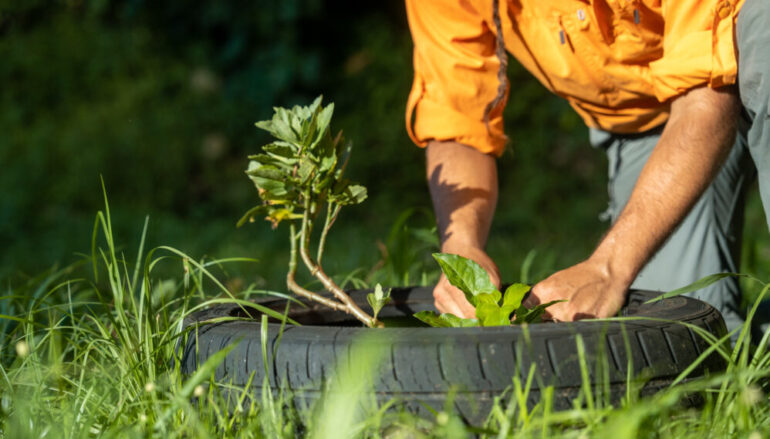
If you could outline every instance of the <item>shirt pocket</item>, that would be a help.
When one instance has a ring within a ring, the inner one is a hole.
[[[661,14],[660,0],[607,0],[594,2],[595,12],[599,20],[603,21],[603,33],[615,61],[626,64],[646,64],[659,58],[663,55],[663,47],[662,43],[664,24]]]

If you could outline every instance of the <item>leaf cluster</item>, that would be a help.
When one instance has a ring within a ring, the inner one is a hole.
[[[373,311],[373,318],[376,319],[379,313],[383,307],[389,303],[391,299],[390,295],[391,291],[390,288],[386,293],[382,287],[380,283],[376,284],[374,292],[367,295],[367,300]]]
[[[241,225],[247,221],[252,221],[256,215],[264,214],[275,228],[282,220],[301,220],[306,209],[311,217],[316,215],[320,204],[326,202],[332,208],[361,203],[367,196],[366,188],[342,177],[353,144],[343,141],[341,133],[333,137],[329,126],[334,110],[334,103],[324,107],[320,96],[309,106],[296,106],[290,109],[274,108],[273,119],[257,122],[256,126],[272,134],[276,140],[262,147],[262,153],[249,156],[250,161],[246,172],[256,187],[263,203],[249,210],[237,224]]]
[[[440,314],[430,311],[423,311],[413,316],[434,327],[465,327],[488,326],[506,326],[512,324],[533,323],[540,322],[546,308],[561,301],[555,301],[538,305],[530,309],[522,304],[525,295],[530,291],[531,287],[520,283],[515,283],[509,286],[504,293],[500,292],[491,281],[487,272],[476,262],[458,255],[439,253],[435,253],[434,256],[450,283],[462,291],[467,299],[475,308],[476,319],[466,319],[447,313]]]

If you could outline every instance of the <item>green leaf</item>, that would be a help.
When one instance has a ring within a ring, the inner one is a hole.
[[[266,166],[261,166],[248,170],[247,173],[250,177],[259,177],[265,179],[275,180],[279,181],[285,178],[285,174],[276,167],[271,165],[264,165]]]
[[[390,289],[384,294],[382,287],[378,282],[375,287],[375,292],[367,294],[367,300],[369,304],[373,310],[373,317],[376,319],[380,311],[390,300],[390,295],[391,291]]]
[[[433,327],[476,327],[480,325],[476,319],[466,319],[447,313],[439,314],[432,311],[423,311],[412,315],[416,318]]]
[[[319,108],[321,103],[323,99],[323,95],[318,95],[314,100],[307,108],[310,114],[316,113]]]
[[[319,160],[319,168],[320,172],[325,173],[331,170],[335,167],[337,162],[337,158],[336,153],[332,145],[324,145],[328,142],[323,142],[324,147],[319,149],[317,152]]]
[[[293,144],[286,142],[275,142],[270,144],[263,146],[263,151],[264,151],[271,156],[278,159],[289,159],[293,161],[296,160],[296,157],[298,150]]]
[[[286,183],[284,181],[280,181],[258,177],[252,177],[252,179],[258,188],[262,189],[264,192],[260,193],[260,196],[263,200],[270,201],[284,200],[287,196],[289,192],[286,187]]]
[[[663,294],[647,301],[643,304],[650,304],[664,299],[673,297],[692,292],[709,286],[718,281],[728,277],[748,277],[747,275],[736,273],[724,272],[726,273],[718,273],[706,276],[686,286]]]
[[[277,138],[289,142],[298,142],[296,136],[290,127],[289,124],[288,118],[284,119],[281,115],[281,111],[285,115],[285,109],[277,108],[272,120],[255,122],[255,125],[259,128],[267,131]]]
[[[334,104],[332,103],[320,111],[316,119],[316,126],[317,134],[316,138],[312,144],[311,148],[315,147],[322,139],[324,135],[328,133],[329,126],[334,110]]]
[[[332,194],[329,195],[329,200],[333,203],[339,204],[344,206],[349,205],[358,204],[364,201],[367,197],[367,191],[365,187],[357,184],[351,184],[347,179],[342,181],[338,182]],[[321,181],[319,185],[319,191],[331,176],[327,176],[327,179]]]
[[[249,165],[247,172],[252,169],[256,169],[256,167],[263,166],[273,166],[279,169],[283,170],[288,174],[289,172],[297,161],[290,159],[286,159],[265,154],[256,154],[258,155],[249,156],[252,160]],[[253,162],[255,165],[250,164]]]
[[[519,308],[523,299],[526,294],[531,288],[529,285],[518,283],[514,283],[507,288],[503,296],[503,308],[510,309],[509,313]]]
[[[458,255],[441,253],[434,253],[433,256],[439,264],[443,272],[451,284],[459,289],[465,294],[466,298],[472,305],[476,306],[476,295],[484,293],[491,293],[497,290],[486,271],[476,262]]]
[[[289,142],[299,142],[298,133],[292,128],[292,115],[289,110],[280,107],[276,107],[274,116],[272,121],[273,123],[274,135],[280,139]]]
[[[501,295],[499,291],[495,291],[492,293],[481,293],[476,296],[477,303],[476,308],[476,316],[482,326],[505,326],[510,325],[509,315],[511,311],[510,310],[506,312],[499,304],[500,297]]]
[[[514,323],[520,324],[521,323],[537,323],[542,321],[541,317],[545,311],[545,309],[557,303],[568,301],[566,300],[557,300],[538,305],[528,310],[523,307],[518,308],[520,309],[524,308],[526,310],[520,318],[518,309],[516,315],[516,320]]]
[[[315,164],[310,159],[306,157],[302,157],[299,162],[299,165],[297,169],[297,175],[300,180],[300,184],[306,184],[310,178],[314,175],[317,168]]]
[[[346,204],[359,204],[364,201],[367,197],[367,190],[364,186],[355,184],[351,184],[345,188],[344,195],[346,200]]]

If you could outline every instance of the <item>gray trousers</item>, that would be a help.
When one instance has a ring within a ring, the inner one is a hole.
[[[656,291],[669,291],[689,284],[707,275],[720,272],[737,272],[740,267],[740,252],[745,194],[748,185],[758,174],[760,191],[767,220],[770,227],[770,117],[767,112],[770,98],[770,0],[746,0],[739,15],[736,33],[739,58],[738,83],[744,110],[735,144],[724,166],[684,220],[638,275],[631,287]],[[663,131],[661,127],[645,133],[633,135],[620,135],[592,129],[590,133],[591,144],[606,150],[609,162],[609,207],[606,214],[614,223],[628,200],[639,175]],[[741,326],[744,320],[738,278],[726,278],[706,288],[693,292],[692,296],[708,302],[722,312],[729,330]]]

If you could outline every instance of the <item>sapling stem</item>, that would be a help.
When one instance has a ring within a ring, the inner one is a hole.
[[[289,290],[301,296],[336,310],[347,312],[346,306],[331,299],[322,296],[316,293],[303,288],[296,283],[295,277],[297,265],[297,240],[299,237],[296,232],[296,228],[294,224],[290,224],[290,251],[289,270],[287,274],[287,286]]]
[[[318,279],[326,289],[332,293],[345,307],[344,311],[353,316],[369,327],[382,326],[382,324],[364,311],[336,284],[310,256],[308,250],[309,237],[310,233],[309,227],[310,203],[309,193],[305,193],[304,208],[301,230],[300,228],[300,245],[299,249],[300,255],[305,265],[312,275]]]
[[[319,266],[321,263],[327,235],[331,227],[334,223],[341,209],[341,205],[335,205],[332,208],[332,203],[327,203],[327,207],[326,211],[327,213],[324,226],[321,233],[319,240],[317,255],[316,260]]]
[[[323,107],[319,96],[309,107],[276,108],[272,119],[258,122],[256,126],[269,132],[276,138],[275,142],[263,146],[262,153],[250,156],[251,161],[246,172],[257,188],[262,204],[249,210],[237,224],[241,225],[261,212],[265,212],[274,229],[282,221],[289,221],[291,251],[287,276],[287,285],[289,290],[303,297],[337,310],[351,314],[367,326],[383,326],[378,320],[364,312],[320,267],[329,231],[343,206],[361,203],[367,197],[366,188],[342,178],[342,174],[347,163],[351,144],[343,145],[341,134],[333,138],[330,134],[329,125],[334,108],[333,104]],[[298,253],[311,275],[321,281],[322,285],[333,294],[331,298],[309,291],[297,284],[295,279],[298,262]],[[309,250],[315,221],[324,203],[326,208],[325,222],[318,241],[316,262],[310,257]]]

